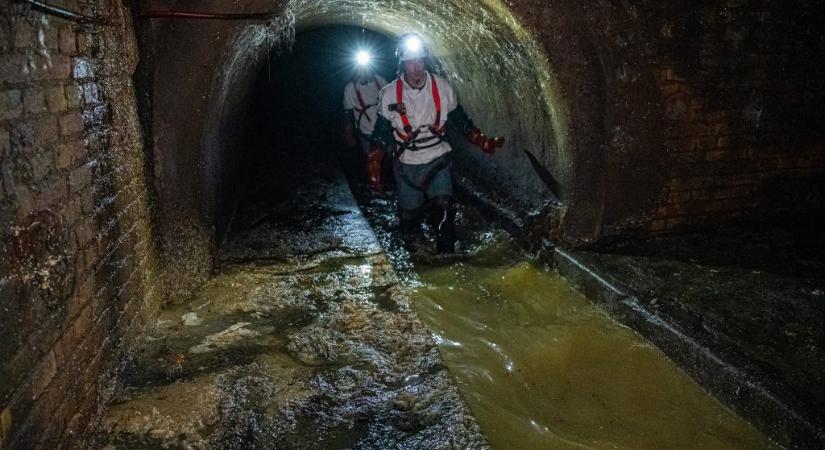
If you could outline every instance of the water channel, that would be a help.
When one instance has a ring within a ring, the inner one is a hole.
[[[675,448],[708,449],[766,449],[774,446],[760,433],[707,394],[666,357],[632,331],[616,323],[570,287],[566,281],[508,250],[504,233],[487,233],[488,249],[470,260],[439,267],[416,267],[423,283],[413,298],[418,313],[435,334],[443,357],[494,449],[652,449]]]
[[[486,222],[472,207],[464,206],[460,215],[464,233],[461,253],[466,256],[447,260],[430,255],[426,248],[410,257],[398,248],[400,242],[388,232],[391,201],[369,200],[365,210],[394,263],[409,284],[417,286],[411,299],[418,314],[433,332],[441,354],[492,447],[498,449],[770,449],[779,448],[764,435],[708,394],[661,352],[630,329],[617,323],[560,277],[531,260],[504,231]]]

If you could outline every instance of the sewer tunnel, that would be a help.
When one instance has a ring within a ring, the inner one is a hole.
[[[782,27],[760,28],[751,18],[782,23],[792,13],[765,6],[719,7],[713,21],[701,11],[639,4],[539,5],[525,2],[335,1],[244,2],[231,14],[217,0],[185,5],[187,14],[164,2],[58,5],[21,0],[3,8],[2,132],[4,187],[3,291],[9,306],[2,325],[12,331],[6,343],[0,441],[14,445],[73,442],[115,384],[94,384],[115,374],[128,380],[144,330],[166,309],[185,303],[193,291],[225,281],[223,270],[239,260],[222,256],[248,224],[250,197],[290,198],[288,189],[266,191],[271,178],[304,180],[337,163],[340,84],[348,77],[350,47],[371,41],[387,63],[384,76],[393,77],[392,49],[402,32],[419,31],[432,50],[431,68],[455,85],[461,104],[484,132],[507,137],[507,147],[491,157],[455,141],[455,180],[464,196],[503,222],[529,251],[553,250],[555,244],[579,246],[617,237],[666,235],[687,226],[753,214],[798,213],[822,207],[820,115],[810,114],[810,99],[823,95],[821,68],[772,48],[791,32]],[[741,362],[706,372],[702,366],[687,370],[706,385],[716,372],[725,374],[714,394],[737,406],[778,442],[807,444],[821,440],[818,393],[805,386],[747,383],[737,375]],[[176,347],[156,349],[165,369],[137,381],[192,378],[190,363]],[[335,350],[298,333],[291,351],[309,366],[338,354]],[[818,16],[801,7],[797,39],[809,56],[822,50],[808,32]],[[396,397],[395,422],[417,430],[412,398]],[[262,332],[239,322],[209,335],[213,341]],[[350,446],[366,431],[336,429],[328,437]],[[608,283],[607,291],[587,292],[593,298],[617,296],[637,312],[646,312]],[[725,45],[681,46],[699,36],[721,36]],[[230,411],[236,423],[254,427],[260,416]],[[342,387],[360,376],[358,371],[336,372]],[[736,386],[745,384],[758,395],[742,403]],[[818,259],[806,256],[802,273],[818,273]],[[784,382],[807,370],[781,368]],[[316,316],[297,308],[294,324]],[[793,60],[791,75],[778,69],[785,57]],[[769,89],[798,86],[799,90],[774,96]],[[816,286],[804,287],[806,299],[822,295]],[[789,422],[771,420],[789,409],[795,413]],[[313,194],[344,194],[327,185]],[[334,217],[345,217],[356,209],[334,209]],[[225,398],[244,401],[240,387]],[[471,425],[462,442],[476,442]],[[793,138],[782,138],[787,123],[794,129]],[[321,222],[337,223],[321,209]],[[233,373],[248,382],[255,374]]]

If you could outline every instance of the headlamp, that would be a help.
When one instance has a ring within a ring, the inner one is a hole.
[[[403,44],[406,50],[410,52],[417,52],[421,50],[423,44],[420,38],[416,36],[409,36],[404,42]]]
[[[362,66],[368,66],[371,60],[371,56],[370,53],[364,50],[361,50],[356,53],[355,58],[357,65]]]

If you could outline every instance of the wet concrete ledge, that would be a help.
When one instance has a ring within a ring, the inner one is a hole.
[[[413,310],[409,287],[402,282],[339,171],[310,159],[303,170],[290,170],[272,179],[246,198],[237,212],[228,241],[221,247],[217,273],[191,296],[163,307],[142,346],[123,371],[123,380],[87,448],[127,449],[144,448],[187,448],[220,449],[272,448],[300,450],[323,448],[443,448],[486,449],[490,447],[445,366],[431,332]]]
[[[666,292],[657,291],[654,283],[646,282],[639,276],[615,270],[617,263],[630,264],[635,262],[622,256],[570,251],[556,248],[553,257],[557,271],[593,301],[602,307],[623,324],[632,328],[657,346],[701,385],[780,444],[789,448],[810,449],[825,448],[825,422],[822,409],[817,407],[814,399],[803,397],[795,385],[801,380],[790,381],[768,363],[743,355],[738,346],[749,342],[733,342],[726,329],[737,324],[725,323],[724,317],[714,322],[691,316],[678,306],[680,300]],[[822,349],[814,355],[820,360]],[[782,329],[765,331],[779,333]],[[702,314],[701,310],[692,312]]]

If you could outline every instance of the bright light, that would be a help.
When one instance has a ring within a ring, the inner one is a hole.
[[[363,50],[356,52],[356,61],[358,65],[365,66],[369,64],[371,60],[371,56],[369,52]]]
[[[422,47],[422,43],[420,39],[416,36],[410,36],[405,40],[404,45],[407,50],[411,52],[416,52],[420,51]]]

